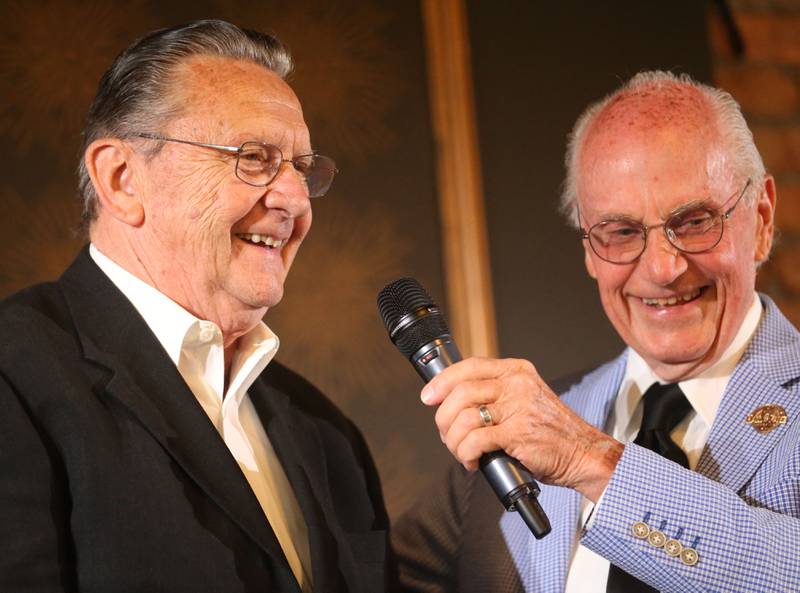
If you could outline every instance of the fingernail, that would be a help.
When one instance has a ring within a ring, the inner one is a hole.
[[[434,389],[430,385],[426,385],[421,392],[421,400],[426,404],[433,398],[435,394]]]

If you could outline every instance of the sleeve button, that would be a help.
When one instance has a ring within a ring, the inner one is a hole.
[[[664,545],[664,550],[667,555],[673,557],[679,556],[682,552],[683,548],[682,544],[678,541],[674,539],[669,539]]]
[[[699,560],[699,556],[696,550],[692,548],[684,548],[680,554],[680,558],[683,563],[690,566],[696,565]]]
[[[666,542],[666,538],[665,534],[658,530],[654,530],[647,536],[647,540],[649,544],[655,547],[663,547]]]
[[[633,524],[631,529],[634,536],[641,539],[647,538],[650,533],[650,528],[646,523],[642,522],[637,522]]]

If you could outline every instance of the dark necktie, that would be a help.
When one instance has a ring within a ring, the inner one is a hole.
[[[646,392],[643,397],[643,415],[640,431],[633,443],[647,448],[683,466],[688,467],[687,455],[670,439],[670,433],[686,416],[692,408],[677,383],[663,385],[655,382]],[[606,593],[650,593],[656,590],[611,563]]]

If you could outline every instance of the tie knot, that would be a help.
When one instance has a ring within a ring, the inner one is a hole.
[[[677,383],[666,384],[654,383],[645,393],[643,397],[644,404],[641,431],[656,431],[669,433],[683,420],[691,409],[691,405]]]

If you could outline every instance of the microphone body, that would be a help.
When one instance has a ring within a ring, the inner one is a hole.
[[[409,360],[426,383],[446,368],[462,359],[460,352],[439,309],[418,282],[411,278],[401,278],[384,287],[378,295],[379,309],[392,341]],[[500,450],[482,455],[479,463],[482,473],[507,511],[518,511],[535,537],[539,540],[552,530],[549,521],[537,499],[540,490],[534,478],[522,463]]]

